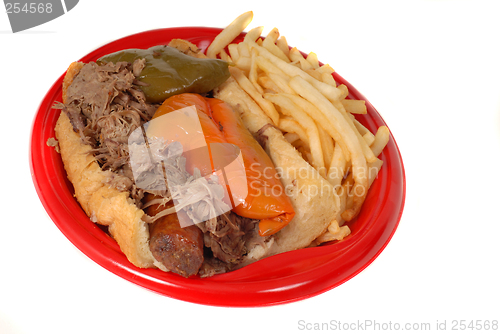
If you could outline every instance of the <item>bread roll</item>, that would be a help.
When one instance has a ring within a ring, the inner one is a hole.
[[[59,144],[61,157],[69,180],[73,184],[76,198],[87,215],[95,222],[109,227],[109,232],[117,242],[123,252],[131,263],[140,268],[148,268],[155,267],[155,261],[149,249],[149,230],[146,222],[142,220],[144,213],[131,201],[129,192],[121,192],[109,186],[106,182],[109,178],[111,172],[102,170],[92,154],[87,153],[92,149],[90,145],[84,145],[81,140],[80,135],[74,131],[71,122],[65,113],[61,112],[55,128],[55,134]],[[70,65],[63,81],[63,103],[66,103],[66,92],[72,81],[84,64],[76,62]]]

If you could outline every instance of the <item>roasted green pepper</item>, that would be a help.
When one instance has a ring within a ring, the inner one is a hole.
[[[148,49],[129,49],[116,52],[99,58],[97,62],[99,64],[110,62],[126,61],[132,63],[137,59],[146,58],[145,67],[137,78],[140,81],[146,84],[140,87],[146,96],[148,102],[155,103],[160,103],[170,96],[182,93],[192,93],[205,94],[220,85],[228,79],[230,75],[227,62],[218,59],[198,58],[187,55],[172,47],[164,45],[152,47]]]

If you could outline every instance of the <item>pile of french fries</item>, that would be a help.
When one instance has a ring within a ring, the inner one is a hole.
[[[316,54],[312,52],[305,56],[296,48],[289,47],[285,37],[281,36],[277,28],[272,29],[266,37],[262,37],[263,27],[257,27],[248,31],[240,43],[232,43],[246,28],[253,18],[253,12],[249,11],[239,16],[217,36],[207,50],[207,57],[212,58],[220,58],[229,62],[231,75],[242,89],[251,97],[271,120],[274,126],[280,129],[286,138],[319,173],[323,177],[335,188],[339,196],[341,205],[338,216],[331,224],[327,232],[316,240],[317,244],[343,238],[347,232],[339,228],[356,217],[360,211],[368,190],[382,166],[382,161],[378,157],[389,141],[389,129],[382,125],[374,134],[356,120],[355,114],[367,114],[366,101],[347,99],[349,89],[343,84],[338,85],[331,74],[335,71],[327,64],[321,65]]]

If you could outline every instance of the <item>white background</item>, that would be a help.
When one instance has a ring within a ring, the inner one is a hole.
[[[6,12],[0,13],[1,107],[2,175],[0,249],[0,333],[176,333],[184,331],[216,333],[282,333],[308,332],[299,325],[338,321],[345,323],[368,320],[384,323],[430,323],[434,330],[437,322],[446,321],[449,333],[453,320],[500,320],[499,223],[500,74],[500,25],[496,1],[385,1],[330,1],[318,2],[238,1],[115,1],[82,0],[71,12],[46,24],[15,34],[11,33]],[[137,286],[100,267],[75,248],[52,223],[37,197],[30,174],[28,156],[31,125],[39,104],[47,91],[72,62],[105,43],[130,34],[155,28],[182,26],[225,26],[246,10],[254,10],[254,19],[250,27],[265,26],[264,34],[276,26],[291,44],[306,52],[315,51],[321,61],[328,63],[371,101],[390,127],[400,148],[406,168],[407,183],[406,206],[398,229],[388,247],[367,269],[341,286],[313,298],[285,305],[251,309],[210,307],[170,299]]]

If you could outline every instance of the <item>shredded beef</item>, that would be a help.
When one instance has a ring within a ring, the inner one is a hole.
[[[91,152],[104,171],[108,170],[112,172],[109,179],[109,184],[121,191],[130,191],[132,197],[139,206],[144,193],[135,186],[129,162],[128,137],[133,131],[151,119],[158,106],[147,103],[144,93],[139,89],[140,85],[135,78],[144,69],[144,60],[138,60],[131,64],[126,62],[110,63],[99,65],[93,62],[85,64],[68,88],[66,104],[59,104],[55,106],[67,114],[73,126],[74,131],[79,133],[83,142],[92,146]]]
[[[222,215],[198,225],[204,233],[204,243],[207,248],[210,249],[214,257],[219,260],[209,262],[204,270],[203,276],[208,276],[212,273],[218,273],[228,271],[242,262],[245,255],[257,244],[262,244],[268,239],[257,234],[259,220],[242,217],[230,211]]]

